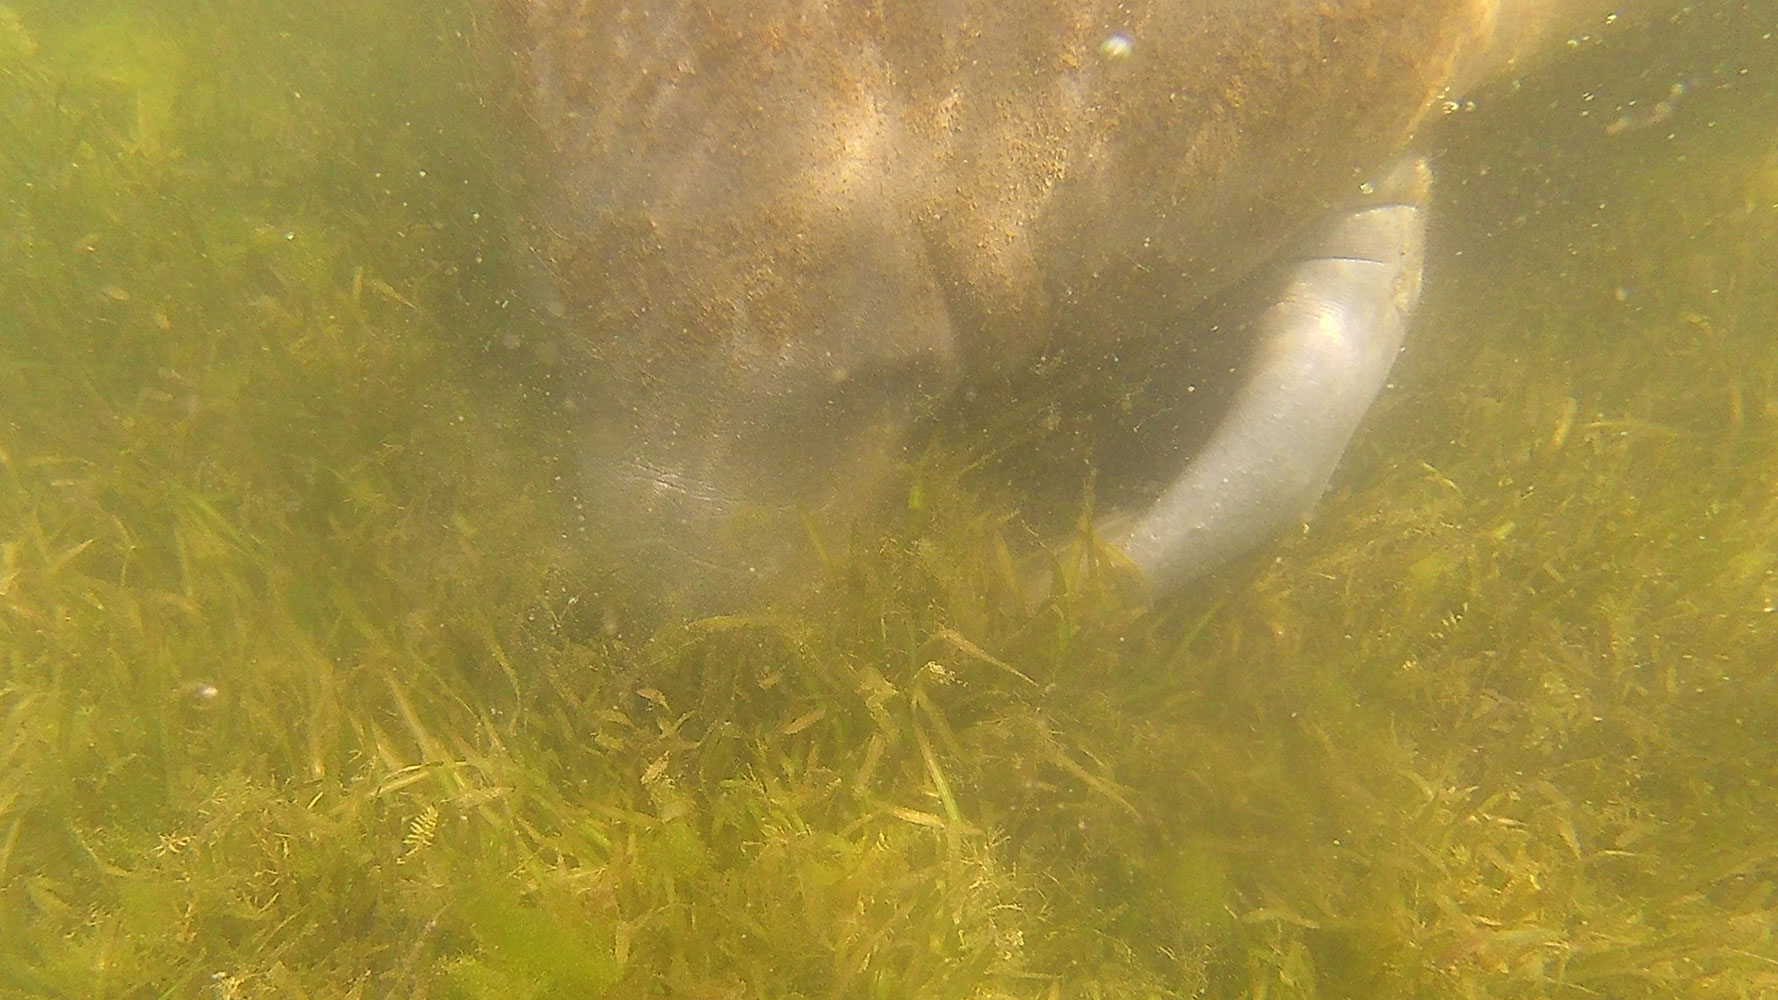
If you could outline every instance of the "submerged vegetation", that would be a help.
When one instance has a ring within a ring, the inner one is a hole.
[[[1101,561],[1058,558],[1057,586],[1039,601],[1013,566],[1022,521],[996,487],[963,474],[971,449],[937,444],[909,468],[910,500],[884,530],[833,548],[820,592],[766,614],[677,624],[643,636],[608,627],[581,588],[544,388],[514,406],[523,278],[502,258],[513,157],[501,139],[499,36],[466,4],[31,3],[0,7],[0,996],[64,997],[1750,997],[1778,995],[1778,281],[1778,94],[1705,68],[1669,124],[1537,148],[1522,125],[1457,125],[1450,154],[1435,287],[1416,343],[1310,530],[1186,600],[1146,609]]]

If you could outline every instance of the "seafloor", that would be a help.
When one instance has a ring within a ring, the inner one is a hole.
[[[821,588],[771,611],[638,632],[606,620],[575,547],[546,359],[520,356],[529,307],[506,213],[515,197],[498,38],[467,3],[13,2],[0,13],[0,997],[984,997],[1746,998],[1778,996],[1778,92],[1771,5],[1718,4],[1586,41],[1544,74],[1485,92],[1434,132],[1440,192],[1427,304],[1401,367],[1309,528],[1172,602],[1143,607],[1105,561],[1057,552],[1058,586],[1040,599],[1019,567],[1034,534],[984,434],[935,435],[906,469],[906,498],[880,528],[828,546]]]

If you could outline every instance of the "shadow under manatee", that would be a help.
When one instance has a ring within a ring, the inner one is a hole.
[[[1216,429],[1238,387],[1254,343],[1254,320],[1278,285],[1277,268],[1268,268],[1211,302],[1185,305],[1169,302],[1128,302],[1117,322],[1145,332],[1117,344],[1079,330],[1091,317],[1075,317],[1063,325],[1037,358],[996,365],[919,422],[910,437],[909,454],[931,449],[959,449],[969,457],[970,481],[989,494],[1002,494],[1039,545],[1063,542],[1076,531],[1083,516],[1098,518],[1133,512],[1153,502]]]

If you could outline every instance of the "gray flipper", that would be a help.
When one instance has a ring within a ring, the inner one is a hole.
[[[1110,539],[1161,593],[1219,567],[1300,520],[1321,495],[1356,428],[1386,380],[1420,293],[1430,172],[1422,159],[1400,163],[1377,188],[1373,200],[1335,222],[1290,270],[1282,295],[1263,315],[1250,369],[1226,416],[1202,450],[1133,525]]]

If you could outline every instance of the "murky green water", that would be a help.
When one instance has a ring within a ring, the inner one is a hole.
[[[1628,24],[1454,113],[1433,136],[1440,189],[1427,302],[1402,365],[1309,530],[1168,606],[1143,610],[1088,573],[1033,612],[1018,598],[1009,553],[1026,534],[995,481],[957,475],[974,443],[942,440],[908,471],[921,502],[835,554],[822,593],[771,614],[635,632],[605,627],[573,543],[577,511],[560,503],[550,380],[505,346],[532,318],[528,265],[509,250],[525,169],[501,124],[514,112],[493,20],[470,4],[55,3],[0,4],[0,995],[14,996],[1759,997],[1778,989],[1778,82],[1778,12],[1768,3],[1701,6],[1652,28]]]

